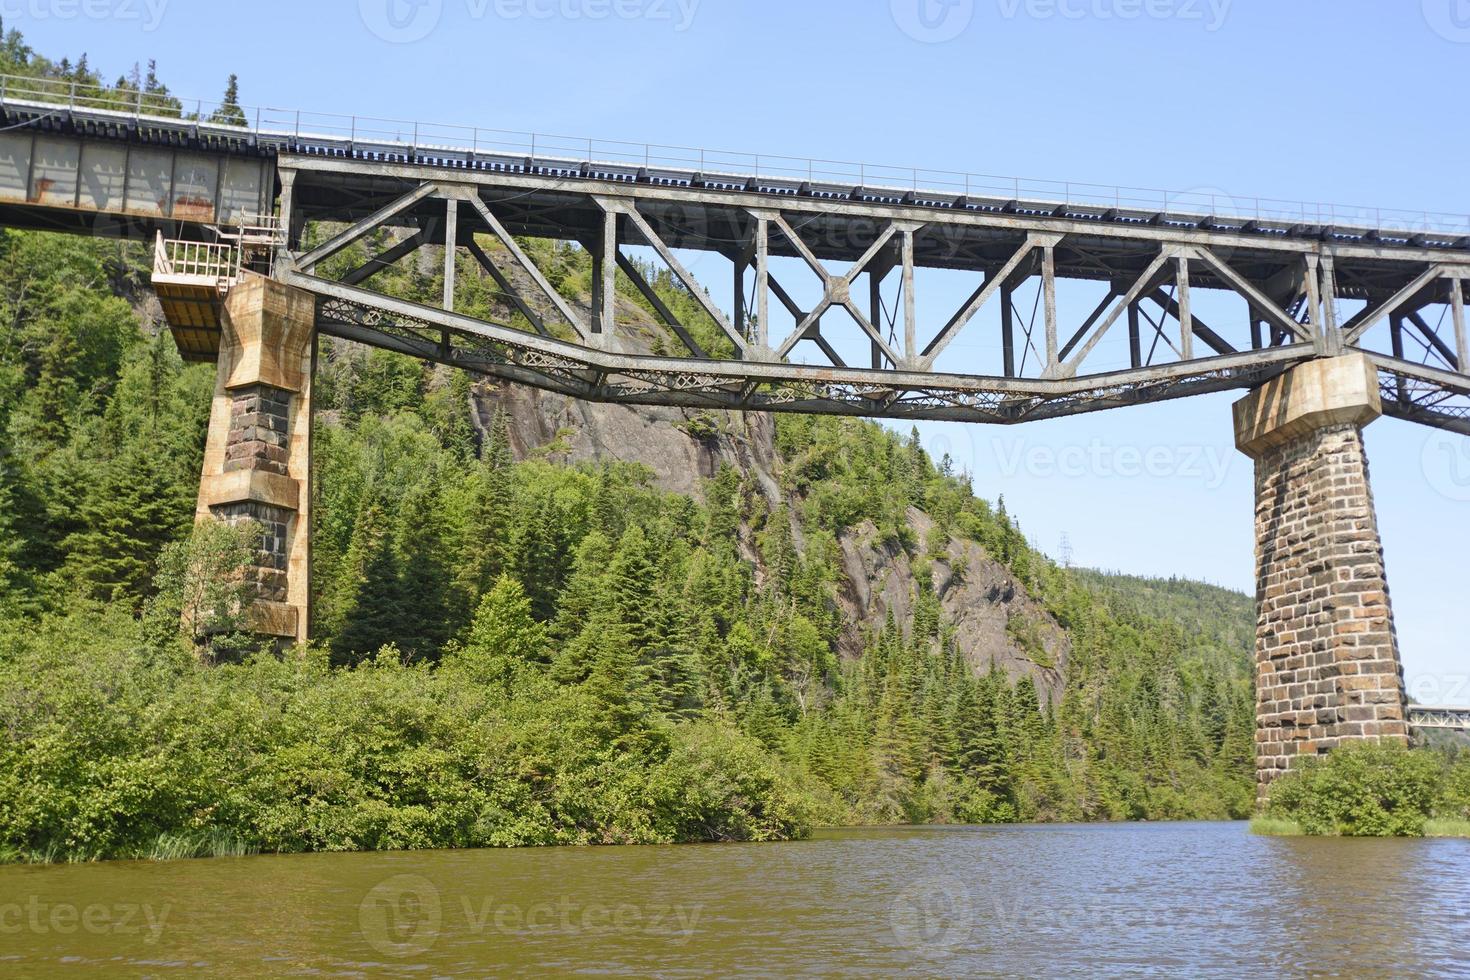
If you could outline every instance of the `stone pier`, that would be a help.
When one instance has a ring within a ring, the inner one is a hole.
[[[1323,754],[1344,743],[1363,740],[1408,742],[1403,681],[1362,435],[1363,428],[1382,414],[1375,368],[1364,355],[1355,354],[1313,361],[1294,368],[1234,404],[1237,447],[1255,460],[1257,592],[1256,679],[1256,760],[1259,791],[1302,757]]]
[[[212,405],[196,519],[255,520],[265,529],[257,560],[247,573],[256,584],[257,596],[245,623],[252,632],[297,641],[306,640],[309,622],[309,518],[311,443],[311,390],[313,374],[315,302],[311,295],[263,277],[247,273],[228,293],[223,303],[216,386]]]

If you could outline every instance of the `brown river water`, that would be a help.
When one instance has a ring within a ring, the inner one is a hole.
[[[1323,840],[1252,837],[1242,823],[991,827],[921,827],[822,831],[809,841],[775,844],[334,854],[0,868],[0,976],[233,976],[409,977],[466,976],[1217,976],[1470,977],[1470,840]]]

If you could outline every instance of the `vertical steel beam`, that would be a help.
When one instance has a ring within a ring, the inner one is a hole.
[[[883,324],[882,279],[887,270],[875,264],[868,269],[869,297],[869,316],[873,326],[881,332]],[[871,367],[876,370],[883,368],[883,358],[881,346],[875,341],[870,340],[871,356]]]
[[[1327,352],[1334,356],[1342,353],[1343,347],[1338,321],[1336,303],[1336,286],[1334,260],[1332,254],[1324,254],[1321,260],[1322,278],[1323,283],[1321,297],[1323,312],[1323,329],[1325,336],[1324,342]]]
[[[918,353],[916,339],[916,308],[914,290],[914,236],[912,230],[906,229],[902,233],[902,244],[901,248],[904,331],[904,356],[909,365],[913,364]]]
[[[732,255],[732,286],[733,292],[732,325],[736,332],[748,341],[750,337],[745,291],[745,272],[749,262],[745,250]]]
[[[1451,306],[1457,354],[1461,373],[1470,374],[1470,342],[1467,338],[1463,285],[1462,279],[1454,278],[1451,282]]]
[[[592,307],[591,328],[595,342],[598,346],[608,348],[615,324],[617,259],[619,255],[617,240],[617,222],[618,212],[610,208],[604,210],[602,224],[596,236],[587,243],[592,260]]]
[[[1008,280],[1001,285],[1001,325],[1003,360],[1003,372],[1005,377],[1015,377],[1014,322],[1013,289],[1012,283]]]
[[[1256,307],[1248,302],[1248,314],[1250,326],[1251,345],[1254,351],[1263,348],[1262,319]]]
[[[1319,275],[1319,259],[1314,253],[1305,256],[1306,270],[1305,281],[1312,342],[1318,354],[1327,354],[1325,330],[1323,328],[1323,321]]]
[[[611,346],[611,339],[615,325],[616,297],[616,259],[618,252],[617,227],[618,212],[606,211],[604,217],[599,251],[601,256],[600,282],[601,300],[599,311],[601,338],[604,347]]]
[[[455,299],[457,243],[457,220],[458,200],[452,197],[446,200],[446,218],[444,238],[443,277],[443,309],[453,312]]]
[[[278,172],[281,183],[280,202],[280,226],[286,235],[286,247],[288,251],[293,251],[299,247],[295,221],[294,202],[294,183],[296,171],[283,169]]]
[[[1181,254],[1176,257],[1177,268],[1178,314],[1181,336],[1180,359],[1186,361],[1193,359],[1193,348],[1194,330],[1191,306],[1189,258],[1186,254]]]
[[[756,264],[756,281],[755,304],[756,322],[754,326],[752,344],[761,350],[769,349],[769,223],[767,218],[758,215],[756,222],[755,242]]]
[[[1042,262],[1042,278],[1045,338],[1045,356],[1046,362],[1042,373],[1042,377],[1053,377],[1059,373],[1057,314],[1055,288],[1056,284],[1054,246],[1048,245],[1043,249]]]
[[[1140,311],[1138,301],[1128,303],[1127,311],[1128,315],[1128,323],[1130,362],[1132,368],[1137,369],[1142,367]]]
[[[1395,313],[1390,316],[1390,336],[1392,353],[1395,359],[1404,360],[1405,350],[1403,339],[1405,316]],[[1403,375],[1397,374],[1396,379],[1397,394],[1400,402],[1408,402],[1408,394],[1407,385]]]

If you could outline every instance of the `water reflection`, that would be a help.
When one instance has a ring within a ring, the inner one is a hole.
[[[323,855],[0,869],[0,971],[42,976],[149,974],[185,967],[216,975],[329,973],[338,976],[513,975],[595,973],[618,975],[992,975],[1466,975],[1470,942],[1470,842],[1300,840],[1251,838],[1241,824],[980,827],[826,831],[813,841],[760,845]]]

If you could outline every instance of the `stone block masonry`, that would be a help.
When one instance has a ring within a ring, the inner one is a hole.
[[[246,571],[246,577],[254,583],[257,599],[273,603],[287,603],[289,596],[287,571],[289,566],[289,530],[294,514],[291,510],[255,501],[248,501],[213,506],[210,511],[213,518],[228,524],[237,524],[253,520],[261,529],[261,542],[255,554],[255,561]]]
[[[300,641],[307,639],[309,624],[309,538],[311,395],[315,305],[313,296],[263,277],[248,275],[232,288],[224,301],[216,387],[207,439],[197,518],[236,522],[253,519],[262,527],[262,542],[247,575],[256,586],[256,599],[247,614],[246,626],[256,633]]]
[[[1408,741],[1404,689],[1383,558],[1361,429],[1380,413],[1375,369],[1360,354],[1309,363],[1284,374],[1235,405],[1238,446],[1255,459],[1257,590],[1256,682],[1256,759],[1259,791],[1302,758],[1322,754],[1352,740]]]
[[[288,476],[289,450],[288,440],[292,396],[291,392],[262,385],[249,385],[231,392],[232,402],[229,434],[227,439],[224,469],[230,471],[255,469]]]

